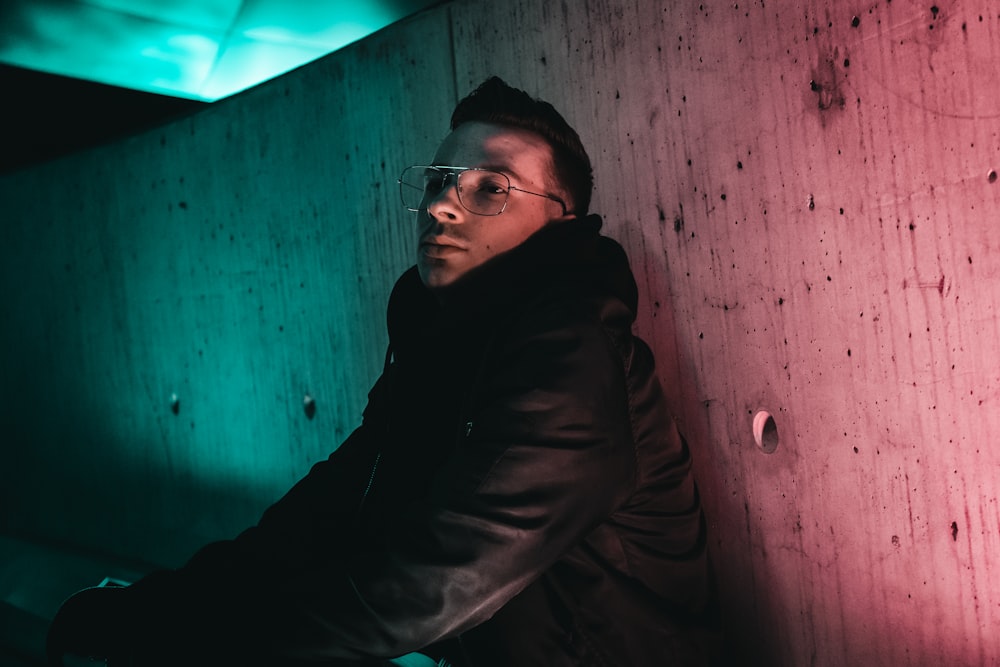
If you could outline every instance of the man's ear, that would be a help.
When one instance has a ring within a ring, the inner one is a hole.
[[[574,203],[569,193],[562,187],[556,186],[550,191],[561,200],[562,204],[561,209],[568,212],[559,215],[551,219],[551,222],[561,222],[580,217],[573,211]],[[559,202],[552,201],[557,206],[559,206]]]
[[[552,222],[561,222],[580,217],[578,214],[573,211],[573,203],[567,192],[566,193],[557,189],[557,194],[564,203],[565,209],[567,212],[552,219]]]

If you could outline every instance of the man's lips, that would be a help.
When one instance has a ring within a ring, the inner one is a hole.
[[[463,252],[464,248],[455,241],[444,238],[430,238],[422,241],[419,245],[419,250],[422,255],[429,258],[442,258],[459,252]]]

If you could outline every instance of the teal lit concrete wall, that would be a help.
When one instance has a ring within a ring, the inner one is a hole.
[[[644,299],[639,328],[657,350],[661,375],[695,451],[729,629],[747,662],[781,665],[975,665],[1000,663],[995,629],[1000,623],[1000,452],[991,441],[1000,430],[1000,248],[993,239],[1000,202],[1000,87],[996,86],[1000,18],[987,0],[931,4],[905,0],[857,5],[832,0],[726,3],[551,2],[523,0],[513,3],[462,2],[444,6],[188,120],[114,146],[6,177],[0,183],[5,219],[0,248],[7,325],[0,335],[0,413],[5,436],[1,515],[5,529],[89,545],[156,562],[174,562],[203,539],[234,532],[353,427],[383,354],[382,312],[393,276],[408,263],[409,231],[393,197],[398,167],[429,155],[454,101],[488,73],[498,74],[564,108],[592,151],[598,185],[594,206],[632,255]],[[779,443],[770,455],[755,445],[752,423],[759,409],[774,414]],[[317,413],[308,420],[301,399],[315,396]]]
[[[0,415],[5,455],[0,486],[3,529],[14,534],[33,534],[155,562],[176,563],[200,543],[244,527],[357,425],[368,389],[381,368],[385,342],[383,308],[395,275],[407,266],[408,217],[397,203],[395,176],[410,161],[426,160],[446,131],[447,113],[455,96],[449,79],[429,101],[419,79],[398,76],[408,68],[427,72],[450,60],[447,22],[432,15],[405,24],[297,72],[157,131],[5,178],[0,188],[5,215],[0,246],[6,324],[0,332]],[[306,395],[315,402],[312,419],[303,407]]]

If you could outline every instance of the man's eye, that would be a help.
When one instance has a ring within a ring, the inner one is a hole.
[[[492,195],[501,195],[506,193],[506,184],[495,181],[486,180],[480,183],[477,188],[479,192]]]

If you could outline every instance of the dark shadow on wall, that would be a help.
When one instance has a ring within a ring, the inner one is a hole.
[[[28,383],[17,396],[3,395],[0,426],[5,434],[5,468],[0,506],[0,533],[73,551],[78,550],[113,561],[131,563],[137,571],[182,564],[204,542],[232,537],[258,520],[260,513],[282,493],[222,470],[218,474],[191,461],[179,461],[170,466],[153,464],[148,453],[165,445],[148,439],[124,442],[111,425],[94,419],[95,411],[78,397],[86,392],[83,386],[69,386],[56,391]]]
[[[2,117],[0,124],[0,173],[4,173],[59,157],[141,132],[202,109],[207,103],[132,90],[0,64],[0,88],[3,92]]]

